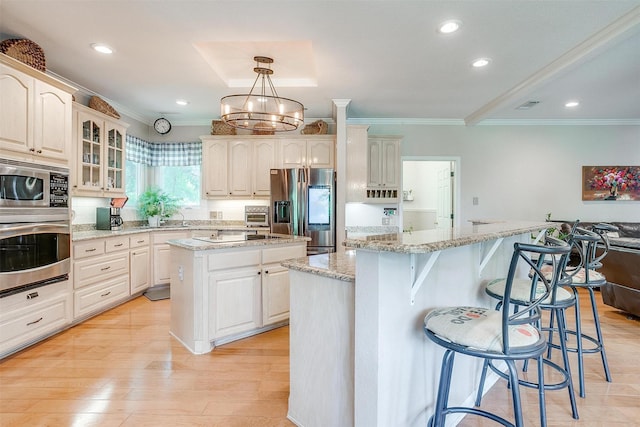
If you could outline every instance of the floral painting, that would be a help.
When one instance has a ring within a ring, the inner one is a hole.
[[[586,200],[640,200],[640,166],[583,166],[582,170],[583,174],[582,200]]]

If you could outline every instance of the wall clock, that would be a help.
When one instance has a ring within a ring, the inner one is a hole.
[[[154,123],[154,127],[155,131],[162,135],[164,135],[170,132],[171,128],[171,123],[165,118],[158,118]]]

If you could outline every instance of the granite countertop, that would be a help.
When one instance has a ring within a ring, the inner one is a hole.
[[[311,239],[307,237],[269,233],[264,239],[248,240],[242,240],[224,239],[218,240],[203,238],[173,239],[166,241],[169,245],[189,250],[196,251],[223,249],[271,245],[298,243],[305,243]]]
[[[292,270],[296,270],[348,282],[355,282],[355,273],[356,253],[352,250],[328,254],[322,254],[299,258],[282,262],[282,265]]]
[[[400,233],[394,235],[354,236],[344,240],[344,245],[351,248],[403,253],[427,253],[496,239],[526,233],[534,233],[549,227],[551,223],[545,222],[517,221],[503,221],[458,227],[447,229],[437,229]]]
[[[202,225],[189,225],[185,226],[177,225],[164,225],[166,226],[154,227],[144,226],[126,227],[122,230],[116,231],[90,229],[92,230],[76,231],[72,231],[72,241],[79,241],[136,234],[148,232],[181,231],[209,230],[214,231],[244,231],[255,230],[260,231],[269,230],[266,227],[262,228],[239,226]]]

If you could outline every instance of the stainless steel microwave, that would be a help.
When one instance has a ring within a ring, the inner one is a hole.
[[[34,220],[34,217],[45,217],[49,220],[68,220],[69,214],[69,170],[65,168],[9,160],[0,158],[0,223],[28,222]],[[25,220],[25,217],[33,218]]]

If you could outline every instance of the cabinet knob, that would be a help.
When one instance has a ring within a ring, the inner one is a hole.
[[[261,275],[261,272],[259,271],[256,273],[259,275]]]
[[[34,152],[36,150],[34,148],[30,148],[29,150],[30,152]]]
[[[265,270],[265,274],[268,274],[269,273],[268,270]]]
[[[42,150],[37,150],[37,153],[40,154],[42,153]]]

